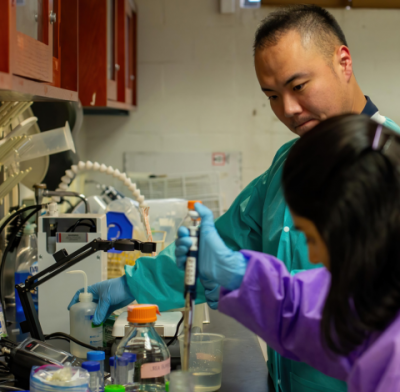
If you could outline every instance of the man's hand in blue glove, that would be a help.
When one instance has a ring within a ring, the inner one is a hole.
[[[234,290],[239,288],[246,270],[247,265],[247,261],[241,253],[233,251],[227,247],[219,235],[215,227],[213,214],[208,208],[197,202],[194,207],[201,217],[199,254],[199,274],[200,278],[209,283],[214,282],[230,290]],[[175,252],[177,264],[179,268],[184,269],[188,252],[192,244],[192,241],[189,236],[189,230],[184,227],[180,227],[178,231],[178,238],[176,241],[176,248]]]
[[[113,312],[128,305],[135,300],[130,291],[126,279],[125,275],[119,278],[112,279],[97,283],[88,287],[88,292],[92,293],[94,302],[98,303],[94,316],[93,324],[98,325],[105,321]],[[68,310],[76,303],[79,302],[79,294],[85,290],[83,288],[77,291],[69,305]]]

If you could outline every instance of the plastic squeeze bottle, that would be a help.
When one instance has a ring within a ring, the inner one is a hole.
[[[97,347],[101,347],[103,344],[103,329],[102,325],[97,326],[93,324],[93,319],[97,304],[93,302],[93,295],[87,292],[87,276],[85,272],[80,270],[68,272],[70,274],[76,273],[82,274],[84,278],[84,292],[79,294],[79,302],[73,305],[70,309],[70,335],[84,343]],[[86,358],[87,354],[91,350],[83,347],[71,341],[70,346],[71,354],[79,358]]]

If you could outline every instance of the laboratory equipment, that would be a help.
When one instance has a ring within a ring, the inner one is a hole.
[[[82,363],[81,367],[87,371],[88,371],[89,375],[89,392],[100,392],[100,376],[101,378],[100,366],[99,362],[89,361],[87,361]]]
[[[87,392],[90,378],[89,373],[84,369],[77,367],[65,366],[47,365],[48,366],[34,367],[32,369],[30,380],[30,392]]]
[[[73,305],[70,309],[70,332],[71,336],[86,344],[96,347],[101,347],[103,343],[103,330],[102,325],[96,326],[93,323],[93,319],[97,304],[93,300],[93,295],[87,292],[87,276],[85,272],[80,270],[67,272],[70,274],[79,274],[83,275],[84,281],[84,292],[79,294],[79,302]],[[81,358],[85,358],[90,349],[88,349],[71,341],[70,344],[70,350],[73,355]]]
[[[25,388],[29,388],[29,380],[32,366],[42,366],[48,364],[53,364],[59,366],[69,363],[73,366],[79,367],[81,365],[81,361],[69,353],[55,348],[48,344],[38,340],[30,338],[28,338],[18,345],[2,340],[0,344],[2,347],[2,352],[5,356],[11,372],[16,378],[22,382]]]
[[[53,255],[56,263],[45,269],[40,271],[35,277],[29,277],[24,284],[17,285],[17,289],[23,308],[26,322],[20,324],[24,332],[30,332],[32,337],[44,341],[44,334],[32,301],[31,290],[48,281],[75,264],[99,251],[107,251],[113,248],[125,251],[131,251],[140,250],[144,252],[154,249],[156,244],[152,243],[146,243],[136,240],[125,240],[109,241],[98,238],[80,248],[70,255],[67,253],[66,249],[62,249]]]
[[[165,383],[170,372],[170,354],[166,345],[162,339],[155,330],[154,324],[157,319],[158,306],[154,305],[130,305],[128,308],[128,319],[130,326],[126,335],[122,340],[119,345],[116,352],[116,361],[126,358],[123,353],[129,353],[136,354],[134,380],[129,380],[124,384],[127,390],[150,390],[156,392],[165,392]],[[116,383],[121,384],[117,375]],[[117,372],[120,367],[117,361]]]
[[[37,258],[38,254],[37,243],[37,239],[35,233],[35,229],[36,225],[27,223],[24,228],[22,237],[18,246],[15,263],[15,276],[14,274],[15,284],[19,284],[25,282],[29,275],[34,275],[37,271]],[[15,288],[16,310],[18,312],[22,312],[22,306],[17,292]],[[32,298],[36,308],[38,307],[38,299],[37,290],[36,288],[32,294]]]
[[[189,371],[193,376],[195,388],[195,392],[209,392],[218,390],[221,386],[222,375],[223,351],[223,343],[225,338],[223,335],[202,333],[196,333],[191,336],[190,348]],[[178,338],[180,345],[181,356],[183,357],[185,348],[184,336],[182,335]]]
[[[97,162],[86,161],[88,162],[79,161],[78,165],[72,165],[71,168],[65,171],[65,175],[61,178],[61,182],[59,185],[60,189],[68,190],[68,187],[74,177],[78,174],[85,171],[98,171],[102,173],[110,175],[120,180],[129,190],[132,194],[134,199],[138,202],[140,207],[145,206],[145,198],[137,187],[132,181],[125,173],[113,168],[112,166],[107,166],[104,164],[100,164]]]
[[[184,346],[182,358],[182,370],[188,371],[189,367],[190,338],[193,319],[194,304],[196,297],[196,290],[197,272],[198,268],[197,263],[198,257],[199,227],[200,222],[198,213],[194,210],[194,206],[197,201],[189,201],[188,203],[189,215],[191,220],[191,224],[189,227],[190,236],[192,241],[192,245],[189,250],[188,256],[186,261],[185,274],[185,287],[184,294],[185,300],[184,323]]]
[[[169,388],[169,392],[193,392],[195,391],[194,386],[194,381],[193,377],[194,377],[190,372],[180,371],[173,371],[175,372],[171,372],[170,377]]]
[[[38,228],[38,251],[39,257],[38,262],[39,272],[54,265],[54,259],[53,254],[64,249],[71,254],[98,238],[107,238],[106,216],[95,214],[61,214],[57,217],[48,214],[40,216]],[[71,299],[78,289],[82,288],[82,281],[64,275],[56,276],[41,287],[38,293],[41,310],[39,316],[40,322],[45,333],[59,332],[70,333],[70,322],[69,313],[67,309]],[[107,280],[107,254],[103,252],[89,254],[79,265],[79,269],[84,270],[88,277],[88,285]],[[79,226],[83,224],[91,224],[90,230],[87,226]],[[57,293],[57,301],[53,301],[55,293]]]
[[[69,150],[75,152],[75,148],[68,122],[66,122],[64,127],[49,131],[29,136],[24,136],[21,142],[2,159],[2,163],[7,166],[14,162],[20,162],[35,159],[45,155],[49,155]]]
[[[104,368],[105,352],[103,351],[89,351],[87,354],[87,360],[90,361],[95,361],[99,363],[100,365],[100,391],[104,391]]]

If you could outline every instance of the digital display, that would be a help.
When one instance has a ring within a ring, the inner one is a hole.
[[[68,356],[64,354],[57,351],[44,346],[38,344],[35,348],[32,349],[32,353],[33,352],[41,356],[46,357],[59,362],[62,363],[67,357]]]

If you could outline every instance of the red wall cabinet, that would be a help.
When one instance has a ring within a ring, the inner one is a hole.
[[[78,0],[1,0],[0,5],[0,100],[50,100],[55,99],[77,101],[78,97],[77,90],[77,40]],[[60,56],[64,48],[69,57],[65,56],[65,65],[62,61]],[[63,17],[69,20],[68,25],[62,23]]]
[[[136,8],[133,0],[79,0],[79,97],[84,107],[91,108],[109,108],[127,110],[133,110],[137,104],[136,93],[136,37],[137,33],[136,22]]]

